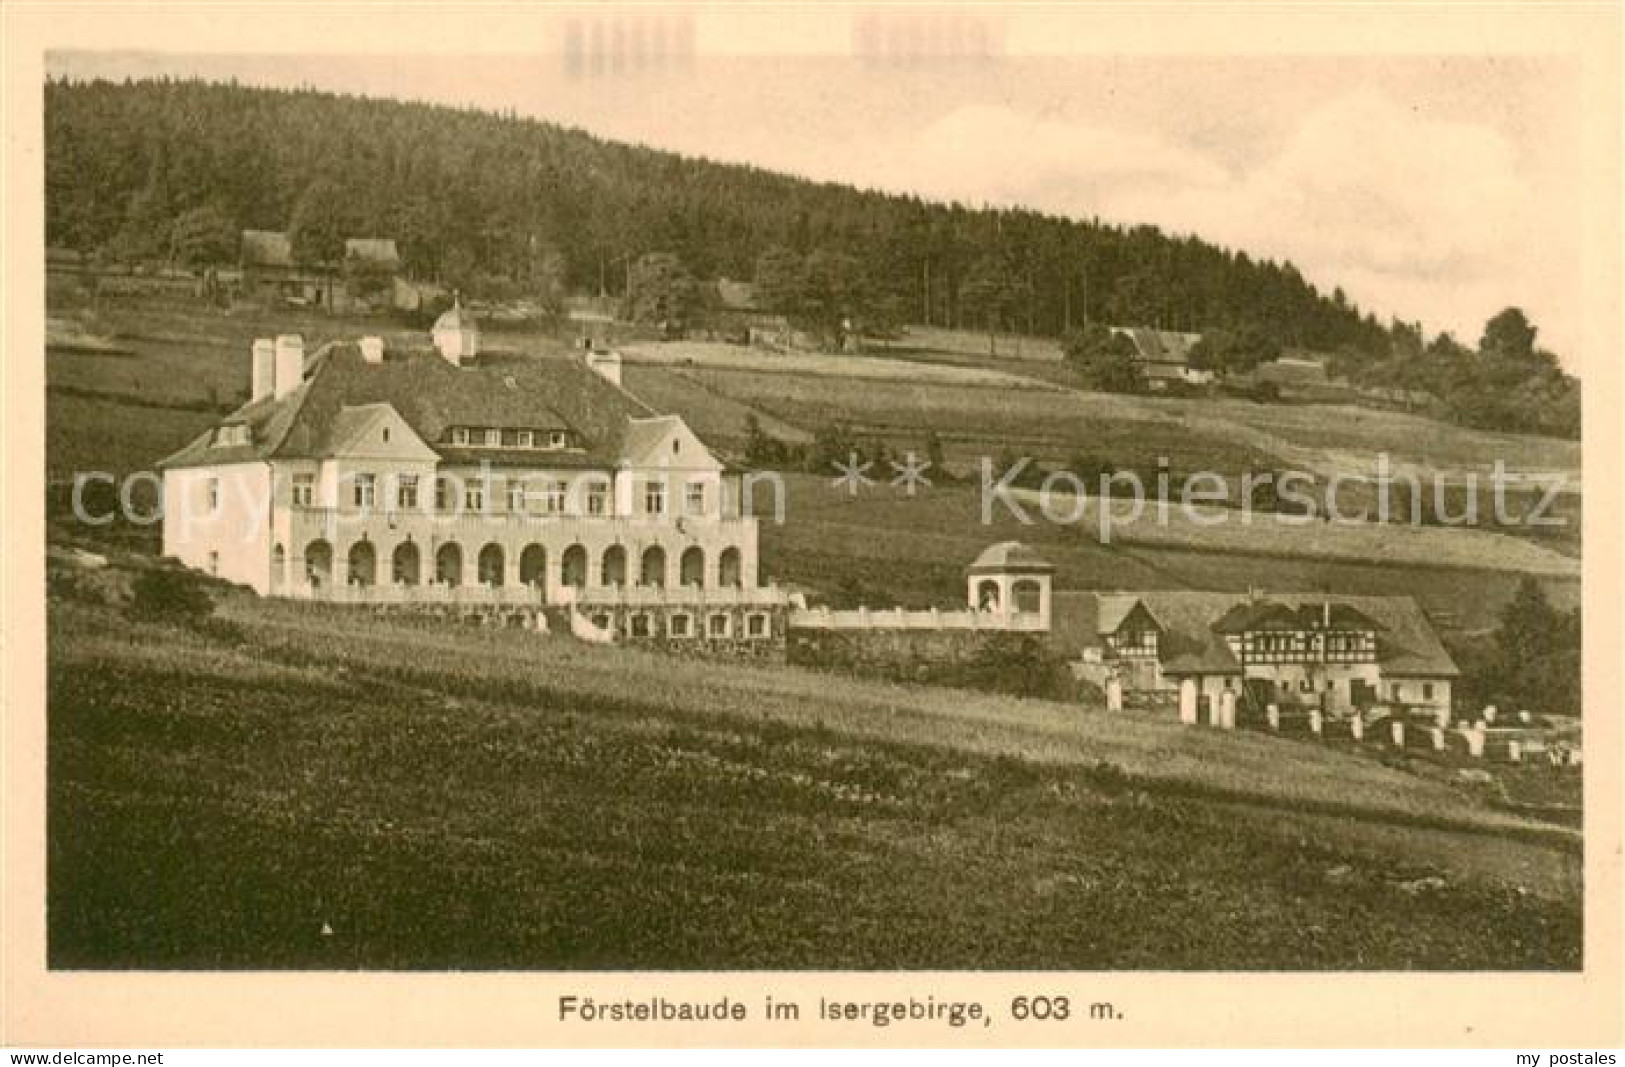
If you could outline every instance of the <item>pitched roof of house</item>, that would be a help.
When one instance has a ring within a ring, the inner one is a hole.
[[[1381,623],[1347,603],[1323,596],[1318,602],[1305,602],[1293,606],[1276,599],[1252,600],[1236,605],[1214,623],[1214,630],[1226,634],[1252,631],[1284,631],[1291,632],[1321,630],[1355,631],[1385,629]]]
[[[247,265],[265,267],[269,266],[284,267],[294,266],[291,242],[286,232],[257,230],[243,230],[241,237],[241,261]]]
[[[394,267],[400,265],[400,257],[394,239],[384,238],[350,238],[345,240],[345,257],[366,262],[373,265]]]
[[[1144,362],[1187,365],[1190,351],[1200,339],[1201,334],[1161,330],[1140,326],[1127,327],[1109,327],[1113,332],[1129,337],[1135,347],[1137,357]]]
[[[253,430],[252,445],[211,447],[212,429],[160,463],[165,468],[211,465],[277,458],[315,458],[333,454],[366,406],[388,404],[447,462],[504,465],[611,468],[625,455],[632,421],[654,415],[645,405],[585,366],[580,358],[548,357],[509,363],[456,367],[431,352],[394,353],[382,363],[368,364],[352,341],[323,346],[307,362],[305,381],[288,396],[251,402],[222,421],[247,423]],[[461,426],[568,430],[581,442],[581,449],[544,453],[450,444],[450,429]]]
[[[330,439],[335,452],[346,452],[353,448],[367,433],[374,422],[391,409],[386,403],[368,403],[342,407],[335,417]]]
[[[666,415],[630,419],[622,443],[622,454],[627,457],[643,457],[659,444],[670,431],[674,423],[682,421],[675,415]]]
[[[1058,592],[1052,595],[1052,641],[1069,654],[1102,646],[1105,635],[1112,633],[1138,604],[1144,607],[1162,628],[1159,652],[1165,674],[1240,674],[1241,668],[1225,638],[1239,622],[1256,619],[1264,628],[1275,629],[1290,619],[1293,629],[1322,629],[1326,603],[1330,600],[1334,628],[1369,628],[1377,633],[1377,661],[1386,674],[1403,676],[1450,677],[1460,673],[1420,607],[1408,596],[1329,595],[1322,593],[1270,594],[1268,601],[1257,605],[1244,593],[1175,590],[1136,592]]]

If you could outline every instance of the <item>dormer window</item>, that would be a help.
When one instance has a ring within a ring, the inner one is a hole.
[[[562,431],[551,431],[548,437],[548,447],[554,449],[561,449],[566,447],[567,439],[566,434]]]
[[[534,448],[534,435],[532,430],[519,430],[516,435],[516,447],[523,448]]]
[[[228,424],[220,427],[216,430],[214,438],[214,445],[218,447],[225,447],[246,445],[250,443],[250,434],[249,427],[245,424]]]
[[[502,443],[502,433],[500,429],[494,428],[489,428],[484,431],[484,442],[487,447],[500,447]]]
[[[470,432],[467,428],[461,427],[452,429],[452,444],[465,446],[470,443]]]

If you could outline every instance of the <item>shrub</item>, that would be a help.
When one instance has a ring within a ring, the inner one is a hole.
[[[140,573],[132,584],[132,595],[128,610],[130,616],[139,620],[176,625],[200,625],[214,613],[214,602],[197,577],[182,571],[163,569],[149,569]]]

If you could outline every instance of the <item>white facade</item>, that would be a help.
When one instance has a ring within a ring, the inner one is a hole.
[[[615,605],[783,606],[788,600],[778,590],[760,588],[757,520],[742,514],[722,464],[678,416],[635,416],[619,420],[615,453],[590,452],[574,430],[503,428],[503,415],[491,414],[492,434],[446,430],[447,440],[467,438],[466,445],[430,444],[390,402],[343,404],[330,397],[314,453],[285,455],[270,447],[261,458],[239,459],[253,448],[255,405],[298,402],[262,397],[165,464],[163,552],[190,566],[270,595],[380,604]],[[385,372],[364,347],[350,376]],[[498,374],[499,402],[509,393]]]

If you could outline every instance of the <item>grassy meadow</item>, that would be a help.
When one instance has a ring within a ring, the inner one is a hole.
[[[859,681],[790,669],[704,665],[522,632],[446,627],[225,592],[215,621],[199,627],[140,623],[70,593],[50,610],[49,811],[49,963],[60,968],[1421,968],[1468,969],[1573,968],[1579,963],[1579,850],[1573,834],[1500,811],[1472,787],[1326,747],[1250,734],[1220,735],[1077,706]]]
[[[1040,520],[1024,525],[1002,505],[994,507],[991,523],[983,525],[979,489],[974,485],[937,485],[912,497],[883,485],[863,489],[855,496],[817,475],[789,475],[784,481],[784,523],[771,521],[772,497],[764,488],[758,501],[763,572],[826,592],[855,584],[869,595],[887,595],[908,606],[964,604],[964,569],[989,542],[1014,538],[1031,544],[1056,567],[1057,589],[1335,590],[1353,594],[1411,595],[1427,610],[1455,616],[1466,629],[1490,629],[1522,577],[1506,560],[1526,557],[1551,601],[1567,610],[1579,602],[1580,582],[1572,560],[1491,532],[1472,530],[1343,528],[1338,526],[1278,527],[1268,515],[1255,515],[1253,526],[1198,527],[1179,519],[1162,528],[1151,517],[1118,529],[1109,543],[1100,542],[1096,521],[1064,526]],[[1397,549],[1378,542],[1366,553],[1362,545],[1396,533]],[[1413,550],[1413,544],[1442,544],[1438,555]],[[1507,558],[1484,548],[1485,541],[1495,549],[1512,545]]]
[[[1581,883],[1577,834],[1509,811],[1492,790],[1409,758],[1243,733],[1221,734],[1084,706],[866,681],[784,667],[701,664],[529,633],[452,626],[258,598],[218,587],[214,620],[166,626],[129,617],[116,595],[57,584],[49,609],[49,963],[56,968],[824,968],[1523,969],[1579,966]],[[787,442],[839,420],[905,450],[937,432],[952,464],[1009,451],[1056,463],[1086,453],[1121,463],[1239,471],[1319,452],[1312,421],[1338,412],[1106,397],[1062,389],[1021,361],[983,368],[972,353],[907,351],[852,376],[853,357],[816,357],[763,370],[752,353],[703,349],[626,365],[627,386],[725,448],[737,448],[748,413]],[[1405,594],[1482,630],[1514,590],[1522,558],[1561,608],[1578,600],[1579,580],[1549,556],[1422,554],[1387,545],[1285,554],[1268,536],[1237,546],[1193,536],[1099,543],[1087,528],[980,521],[975,486],[941,484],[913,498],[880,486],[850,497],[816,475],[788,476],[787,524],[762,523],[763,574],[829,591],[855,588],[872,602],[963,603],[964,565],[992,540],[1026,539],[1056,564],[1058,588],[1269,588]],[[47,361],[48,473],[145,470],[246,395],[251,339],[297,330],[309,343],[370,333],[421,344],[422,330],[304,313],[53,293]],[[1482,462],[1481,442],[1437,426],[1405,447],[1430,464]],[[1328,447],[1361,454],[1404,427],[1379,418],[1338,427]],[[151,564],[114,546],[151,545],[151,529],[94,533],[119,570]],[[542,335],[491,333],[499,348],[556,354],[563,346]],[[1563,445],[1511,440],[1531,458],[1564,460]]]

